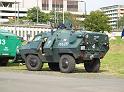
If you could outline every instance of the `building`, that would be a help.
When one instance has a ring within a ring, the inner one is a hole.
[[[47,13],[48,12],[57,10],[55,11],[63,11],[64,9],[64,12],[68,12],[81,15],[84,14],[85,14],[85,9],[86,7],[85,6],[86,2],[82,0],[23,0],[24,7],[29,9],[30,8],[39,6],[37,7],[40,7],[41,10]],[[30,4],[26,4],[29,2],[30,2]]]
[[[81,2],[81,0],[41,0],[42,2],[42,10],[45,11],[53,11],[51,10],[56,11],[54,10],[59,11],[69,12],[73,14],[77,14],[80,15],[85,14],[85,8],[84,10],[85,4],[84,3],[86,2]]]
[[[124,5],[111,5],[113,6],[108,6],[100,8],[106,15],[110,18],[109,23],[112,27],[114,29],[118,29],[118,21],[120,18],[121,17],[124,15]]]
[[[28,10],[29,9],[34,7],[38,7],[37,6],[41,9],[41,11],[48,13],[51,11],[60,11],[69,12],[75,14],[76,14],[80,17],[82,15],[86,13],[86,2],[79,0],[0,0],[0,23],[8,22],[10,18],[14,19],[17,18],[17,19],[24,16],[27,16],[27,14],[26,14]],[[12,26],[6,25],[7,26],[3,25],[3,27],[1,24],[1,29],[6,29],[10,31],[10,32],[19,36],[24,37],[25,40],[29,40],[29,35],[31,39],[32,38],[35,37],[33,36],[41,32],[46,31],[51,31],[51,28],[46,27],[46,29],[44,25],[42,28],[36,28],[36,26],[34,27],[23,27],[16,25],[10,25]]]
[[[0,23],[5,23],[9,21],[9,19],[13,19],[23,17],[27,15],[26,12],[27,14],[27,9],[23,7],[22,0],[15,0],[17,1],[13,0],[0,0]]]
[[[53,11],[60,11],[69,12],[73,14],[81,15],[85,14],[86,7],[84,6],[86,6],[86,2],[81,0],[0,0],[0,23],[5,23],[9,21],[9,19],[19,18],[28,15],[26,14],[28,10],[29,9],[33,7],[38,7],[36,6],[40,7],[41,11],[48,13],[48,12]]]

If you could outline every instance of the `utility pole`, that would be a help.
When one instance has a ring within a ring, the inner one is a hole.
[[[56,25],[56,16],[57,18],[56,12],[56,8],[57,0],[55,0],[55,27]]]
[[[38,0],[37,1],[37,25],[39,22],[39,12],[38,9],[39,11],[38,6]]]
[[[63,25],[65,21],[64,18],[64,0],[63,1]]]
[[[19,24],[19,2],[17,2],[18,6],[18,14],[17,21]]]
[[[16,30],[16,21],[17,23],[16,16],[16,0],[15,3],[15,32]]]

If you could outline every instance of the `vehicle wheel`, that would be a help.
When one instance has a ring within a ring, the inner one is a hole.
[[[26,58],[26,59],[25,63],[28,70],[31,71],[37,71],[41,70],[42,66],[43,68],[43,63],[41,61],[38,56],[34,55],[28,55]]]
[[[54,71],[59,71],[60,70],[59,65],[59,63],[48,63],[49,68]]]
[[[1,58],[0,65],[1,66],[7,66],[9,59],[7,58],[3,58],[2,60]]]
[[[69,55],[62,55],[59,62],[60,71],[64,73],[70,73],[74,71],[75,67],[75,61],[74,57],[73,57]]]
[[[86,71],[89,72],[98,72],[100,67],[100,59],[93,59],[92,61],[88,61],[84,62],[84,66]]]

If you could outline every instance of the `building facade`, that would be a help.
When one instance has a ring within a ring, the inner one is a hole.
[[[23,17],[27,15],[26,12],[27,14],[27,9],[23,8],[22,4],[22,0],[15,0],[17,1],[13,0],[0,0],[0,23],[5,23],[9,21],[9,19],[13,19]]]
[[[10,18],[11,19],[18,18],[28,15],[26,14],[28,10],[29,9],[33,7],[37,7],[38,6],[41,10],[42,11],[48,13],[51,11],[60,11],[69,12],[73,14],[81,15],[85,14],[85,6],[84,2],[81,2],[81,0],[0,0],[0,23],[8,22]]]
[[[24,7],[30,9],[28,8],[37,7],[38,6],[42,11],[47,13],[48,12],[57,10],[55,11],[63,11],[64,9],[64,12],[68,12],[81,15],[84,14],[85,14],[84,7],[85,9],[85,5],[83,1],[82,3],[83,0],[23,0],[24,4]],[[26,3],[30,2],[30,4],[28,4]]]
[[[80,14],[80,15],[84,14],[83,9],[84,5],[83,2],[78,1],[80,0],[41,0],[42,5],[41,9],[44,11],[53,11],[51,10],[55,11],[53,10],[59,11],[63,11],[64,9],[64,12],[68,12],[76,14]],[[82,6],[78,5],[81,3]]]
[[[110,6],[99,8],[110,18],[109,23],[112,27],[114,29],[118,29],[118,21],[124,14],[124,5],[112,5],[114,6]]]

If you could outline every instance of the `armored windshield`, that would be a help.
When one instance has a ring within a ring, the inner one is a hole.
[[[33,41],[37,41],[41,40],[41,36],[35,36],[33,40]]]

